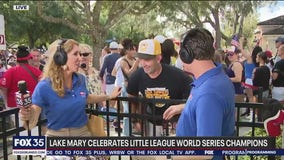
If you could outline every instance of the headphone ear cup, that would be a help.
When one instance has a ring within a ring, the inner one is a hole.
[[[185,46],[182,46],[179,53],[180,57],[180,58],[183,62],[187,64],[191,64],[194,59],[194,53],[190,47],[186,48]]]
[[[61,46],[60,44],[57,48],[56,52],[53,57],[53,59],[56,65],[62,66],[66,64],[67,60],[67,55],[65,51],[61,48]]]

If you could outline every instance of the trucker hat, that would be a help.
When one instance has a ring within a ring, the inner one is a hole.
[[[151,59],[158,55],[161,55],[161,46],[159,42],[160,41],[158,41],[154,39],[146,39],[141,41],[140,42],[138,48],[137,57],[143,59]]]

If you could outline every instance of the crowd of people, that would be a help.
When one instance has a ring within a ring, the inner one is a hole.
[[[284,68],[279,66],[283,63],[282,58],[284,42],[284,37],[280,35],[275,41],[275,47],[277,48],[277,52],[274,57],[270,50],[263,50],[259,45],[252,46],[248,46],[246,41],[244,38],[240,38],[238,45],[233,45],[223,52],[225,56],[221,56],[221,63],[223,62],[225,71],[230,78],[233,83],[235,91],[236,96],[236,100],[242,102],[257,102],[257,99],[273,98],[281,102],[284,100],[283,83],[282,72]],[[248,108],[248,110],[242,114],[243,116],[247,115],[250,120],[252,120],[252,115]],[[262,97],[258,97],[260,92],[262,92]],[[221,55],[217,51],[215,54]]]
[[[270,51],[265,51],[259,45],[249,46],[246,38],[234,36],[230,47],[223,49],[214,49],[214,39],[210,32],[203,28],[194,28],[183,34],[180,42],[159,35],[152,39],[141,40],[138,45],[128,38],[122,39],[120,43],[115,40],[101,50],[100,67],[96,68],[91,65],[94,52],[89,44],[82,44],[72,39],[61,39],[53,42],[44,53],[37,49],[30,50],[24,46],[19,46],[16,52],[10,54],[1,65],[0,87],[3,99],[7,101],[5,109],[16,108],[15,94],[18,90],[17,85],[18,81],[25,80],[32,97],[32,103],[30,107],[19,109],[23,127],[34,128],[40,115],[47,119],[45,135],[50,136],[90,136],[87,126],[87,116],[85,112],[86,105],[98,103],[101,107],[105,107],[105,101],[109,100],[112,108],[116,108],[116,103],[113,99],[118,96],[127,97],[136,97],[141,96],[146,98],[169,99],[187,99],[186,104],[172,105],[158,103],[144,106],[134,103],[129,107],[129,102],[122,102],[124,113],[129,113],[130,107],[132,112],[140,115],[141,107],[145,107],[146,113],[152,114],[154,109],[155,114],[162,117],[166,120],[173,120],[177,127],[176,136],[234,136],[235,114],[234,102],[239,101],[244,101],[244,95],[246,102],[256,102],[256,92],[262,87],[262,99],[271,97],[279,101],[284,101],[284,37],[278,37],[275,41],[277,52],[274,57]],[[165,136],[164,129],[164,121],[157,121],[155,126],[151,120],[146,122],[145,136]],[[125,117],[122,124],[114,125],[122,125],[123,136],[131,136],[129,132],[129,118]],[[141,131],[141,122],[133,118],[133,126],[136,131]],[[242,115],[252,115],[248,109]],[[2,56],[7,57],[7,53],[3,52]],[[223,157],[212,157],[217,160]],[[183,156],[178,158],[187,158]]]

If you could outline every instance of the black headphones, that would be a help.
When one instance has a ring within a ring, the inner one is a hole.
[[[197,34],[198,33],[205,34],[203,35],[208,34],[213,43],[213,41],[215,40],[214,39],[210,32],[207,30],[203,28],[194,28],[185,33],[181,41],[181,47],[179,52],[180,58],[183,62],[187,64],[191,64],[195,57],[195,54],[191,46],[187,43],[190,39],[191,38],[196,36]],[[214,52],[213,44],[212,45],[212,46],[207,42],[203,40],[201,40],[199,41],[205,45],[205,47],[210,47],[210,51],[212,49]]]
[[[64,43],[69,39],[60,39],[60,42],[58,44],[57,49],[53,57],[53,59],[56,65],[62,66],[66,64],[67,60],[67,54],[63,47]]]
[[[183,37],[182,41],[181,42],[181,47],[179,52],[180,58],[183,62],[188,64],[192,63],[193,59],[194,61],[195,56],[194,52],[190,46],[188,45],[186,45],[186,43],[189,39],[189,32],[186,32]]]

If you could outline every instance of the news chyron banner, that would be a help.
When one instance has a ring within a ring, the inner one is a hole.
[[[275,149],[275,139],[270,137],[30,137],[18,136],[13,138],[13,155],[47,155],[51,156],[55,155],[58,156],[62,155],[67,156],[85,156],[94,155],[98,156],[125,155],[150,155],[154,156],[169,155],[224,155],[284,155],[284,149]]]
[[[0,50],[6,50],[6,46],[5,35],[5,28],[4,30],[5,26],[4,16],[0,14]]]

